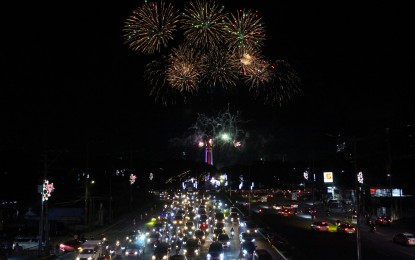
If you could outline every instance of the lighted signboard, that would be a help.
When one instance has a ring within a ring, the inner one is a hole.
[[[323,173],[324,177],[324,183],[333,183],[333,172],[325,172]]]

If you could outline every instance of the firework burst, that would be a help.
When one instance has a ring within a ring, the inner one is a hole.
[[[172,105],[179,103],[187,103],[188,98],[190,97],[190,93],[183,93],[178,89],[174,88],[168,84],[166,80],[167,76],[166,74],[168,66],[166,57],[158,61],[154,60],[147,64],[146,70],[144,72],[144,78],[150,88],[150,96],[153,96],[156,102],[159,102],[165,106]]]
[[[238,79],[238,76],[236,64],[232,60],[233,56],[230,52],[225,49],[218,47],[213,48],[203,56],[204,69],[203,80],[204,85],[210,87],[214,87],[219,86],[225,88],[229,86],[235,86]]]
[[[166,71],[167,81],[171,87],[178,90],[182,92],[188,92],[192,93],[198,90],[201,79],[204,69],[201,55],[198,51],[191,48],[187,46],[180,46],[177,48],[173,49],[168,59],[168,66]]]
[[[292,99],[294,95],[298,93],[300,89],[301,80],[297,73],[288,63],[283,60],[278,60],[274,63],[264,63],[263,71],[254,76],[249,80],[250,84],[250,90],[254,92],[257,97],[263,97],[265,104],[277,105],[281,105],[287,102]]]
[[[160,3],[150,2],[151,3],[146,3],[134,10],[132,15],[127,19],[123,30],[124,32],[125,43],[129,45],[129,47],[135,51],[139,51],[150,54],[161,50],[161,48],[166,47],[168,42],[173,39],[173,34],[176,30],[176,26],[179,17],[171,4],[166,4],[161,1]]]
[[[251,62],[249,66],[246,66],[246,68],[244,76],[246,83],[249,87],[250,89],[254,88],[258,86],[267,84],[273,81],[275,76],[275,72],[271,63],[263,59],[256,59]]]
[[[219,7],[215,2],[208,0],[198,0],[190,2],[187,6],[186,4],[183,14],[182,27],[184,30],[184,35],[189,43],[197,47],[218,46],[224,42],[225,32],[224,30],[225,26],[225,19],[227,19],[227,15],[224,11],[224,7]]]
[[[257,49],[263,46],[266,37],[265,34],[265,27],[260,16],[255,12],[248,10],[241,9],[235,14],[237,15],[232,14],[229,20],[228,18],[226,23],[227,39],[227,43],[230,49],[235,50],[242,48],[248,48]]]

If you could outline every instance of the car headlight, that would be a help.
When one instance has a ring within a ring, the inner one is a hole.
[[[208,252],[207,257],[209,260],[211,257],[211,256]]]
[[[162,259],[167,259],[167,256],[165,254]]]
[[[227,245],[230,245],[230,242],[228,240]]]
[[[80,260],[80,257],[76,257],[76,260]]]
[[[92,257],[88,257],[87,260],[92,260],[93,258]]]
[[[205,236],[203,236],[202,239],[205,239]]]
[[[220,259],[223,259],[224,258],[224,254],[222,252],[220,255]]]
[[[247,250],[244,249],[243,252],[244,257],[247,253]]]
[[[154,255],[153,254],[152,259],[156,259],[156,256]]]

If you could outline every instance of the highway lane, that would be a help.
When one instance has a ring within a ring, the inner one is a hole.
[[[296,255],[294,259],[357,259],[357,244],[355,235],[346,235],[337,233],[335,227],[334,222],[337,217],[341,218],[341,216],[332,216],[328,217],[320,211],[315,220],[324,220],[332,224],[331,232],[312,232],[310,226],[313,221],[310,215],[303,214],[297,215],[283,216],[279,214],[273,208],[259,213],[255,209],[251,212],[253,219],[262,226],[267,228],[268,232],[274,232],[287,240],[292,246],[296,252],[301,252],[301,255]],[[391,227],[378,227],[375,233],[370,232],[369,227],[363,222],[360,227],[361,239],[361,253],[362,259],[415,259],[415,248],[402,246],[392,242],[393,234],[406,230],[403,228],[394,228],[393,223]],[[251,205],[251,208],[256,209],[261,203]]]

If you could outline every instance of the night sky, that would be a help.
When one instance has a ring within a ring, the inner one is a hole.
[[[151,56],[131,51],[124,43],[122,28],[125,20],[142,1],[90,1],[19,2],[4,4],[1,27],[2,35],[1,47],[0,108],[1,121],[0,152],[10,158],[22,151],[34,158],[40,158],[40,153],[46,149],[67,152],[84,152],[88,143],[92,152],[108,154],[133,150],[141,157],[154,161],[181,157],[181,149],[168,149],[171,139],[183,136],[190,125],[194,123],[199,113],[214,115],[228,108],[232,111],[240,111],[243,119],[250,122],[245,126],[250,138],[244,154],[235,154],[236,160],[278,159],[307,161],[326,157],[336,152],[336,142],[326,134],[363,137],[384,133],[386,127],[401,133],[408,123],[413,122],[414,100],[413,88],[414,62],[410,8],[380,4],[364,6],[349,2],[326,5],[307,5],[277,1],[239,1],[220,1],[229,12],[243,7],[257,10],[264,20],[267,30],[267,39],[264,49],[265,55],[271,59],[284,59],[297,71],[302,79],[301,92],[281,107],[265,105],[248,94],[221,95],[190,99],[188,103],[165,107],[149,96],[149,89],[143,81],[143,71]],[[9,164],[1,170],[13,171]],[[188,159],[202,160],[191,154]],[[35,174],[41,173],[41,169],[32,169]],[[178,6],[186,1],[173,1]]]

